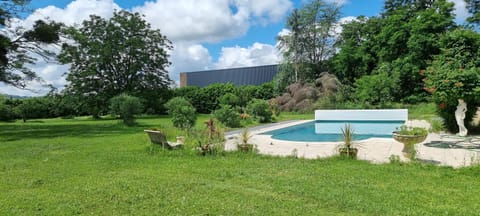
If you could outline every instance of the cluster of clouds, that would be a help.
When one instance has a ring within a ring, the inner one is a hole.
[[[173,42],[174,49],[170,54],[170,60],[172,64],[168,69],[173,80],[178,80],[180,72],[218,68],[222,68],[272,64],[278,63],[280,58],[274,46],[266,44],[254,43],[247,48],[239,47],[223,47],[218,62],[214,62],[210,52],[203,44],[208,43],[212,44],[245,36],[252,25],[267,25],[278,22],[283,19],[293,6],[290,0],[208,0],[203,1],[191,0],[165,0],[161,1],[147,1],[141,5],[131,8],[122,8],[145,15],[145,19],[151,24],[153,28],[157,28]],[[62,22],[68,25],[79,25],[93,14],[106,18],[110,18],[114,11],[123,9],[112,0],[74,0],[64,8],[53,6],[38,9],[23,20],[13,23],[13,27],[18,26],[31,27],[36,20],[47,18],[54,21]],[[60,89],[66,84],[65,78],[61,76],[68,70],[68,66],[57,65],[40,61],[31,68],[38,73],[46,82]],[[37,92],[26,92],[8,86],[0,85],[0,92],[12,94],[41,94],[48,90]],[[41,86],[37,83],[31,83],[30,88],[37,89]]]
[[[222,47],[218,59],[214,59],[204,44],[217,44],[226,40],[232,40],[244,37],[252,26],[265,26],[279,22],[286,17],[294,6],[291,0],[178,0],[159,0],[155,1],[148,1],[132,8],[123,8],[134,12],[138,12],[145,15],[145,19],[155,28],[157,28],[173,42],[174,49],[170,54],[170,60],[172,64],[168,69],[172,79],[178,81],[180,72],[224,68],[276,64],[282,59],[275,44],[264,44],[253,41],[246,47],[235,46],[231,47]],[[23,20],[19,20],[15,25],[21,25],[27,28],[33,24],[35,20],[46,18],[70,25],[78,25],[92,14],[106,18],[110,18],[114,11],[123,9],[112,0],[74,0],[64,8],[53,6],[38,9]],[[67,83],[62,74],[68,71],[68,65],[61,65],[42,62],[31,67],[47,82],[60,89]],[[24,91],[0,84],[0,93],[16,94],[21,95],[43,94],[48,90],[37,92],[30,92]],[[449,0],[456,3],[457,18],[466,18],[467,14],[463,0]],[[346,4],[349,0],[328,0],[326,1],[340,5]],[[354,17],[341,18],[341,23],[352,21]],[[41,85],[32,82],[31,88],[39,89]],[[285,29],[277,34],[286,34]]]

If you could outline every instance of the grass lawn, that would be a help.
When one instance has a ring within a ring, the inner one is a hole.
[[[440,215],[479,215],[480,203],[480,166],[457,169],[420,164],[391,164],[373,165],[363,161],[354,161],[335,158],[312,160],[273,157],[244,153],[227,153],[222,155],[201,157],[189,146],[183,149],[169,151],[152,147],[143,129],[162,126],[171,127],[167,117],[146,117],[139,120],[139,126],[125,127],[116,120],[91,120],[84,118],[66,120],[48,119],[29,122],[0,123],[0,215],[65,215],[82,214],[105,215],[185,215],[200,214],[223,215]],[[173,129],[166,130],[170,140],[181,133]],[[209,116],[201,116],[198,122],[203,122]]]

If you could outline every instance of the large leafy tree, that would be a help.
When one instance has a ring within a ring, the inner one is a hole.
[[[107,101],[120,93],[124,93],[142,98],[147,102],[158,101],[158,97],[152,92],[166,90],[171,82],[166,69],[170,64],[168,60],[168,50],[172,49],[171,42],[156,29],[152,29],[139,13],[131,13],[123,10],[114,13],[113,17],[107,20],[98,16],[92,15],[89,20],[83,22],[80,28],[69,28],[67,32],[73,43],[64,44],[59,59],[64,63],[70,63],[71,69],[67,76],[68,85],[66,91],[84,99],[85,105],[90,108],[90,113],[97,116],[107,108]]]
[[[299,9],[294,10],[287,20],[286,27],[289,31],[288,34],[278,37],[279,44],[284,57],[284,64],[281,75],[282,79],[279,81],[287,83],[301,81],[310,81],[316,78],[327,59],[331,57],[334,51],[333,47],[334,39],[334,29],[339,17],[339,8],[337,5],[328,3],[322,0],[313,0]]]
[[[405,99],[403,100],[414,102],[425,94],[423,90],[422,77],[419,71],[426,68],[436,54],[440,53],[439,38],[446,32],[455,27],[453,11],[454,5],[446,0],[387,0],[385,4],[383,14],[379,17],[364,19],[344,25],[345,30],[341,35],[341,39],[337,45],[340,51],[334,58],[333,65],[339,75],[349,81],[350,83],[364,75],[377,73],[381,67],[391,69],[387,71],[381,70],[401,82],[399,87],[402,91],[395,91],[393,96],[395,100]]]
[[[46,59],[52,59],[55,54],[47,49],[43,45],[59,42],[60,37],[59,35],[62,25],[58,23],[39,20],[35,22],[34,27],[28,30],[20,27],[12,28],[8,25],[13,18],[17,18],[19,13],[25,11],[25,6],[31,1],[27,0],[0,0],[0,82],[2,82],[17,87],[22,88],[26,87],[27,82],[38,78],[36,74],[25,65],[36,63],[36,57],[40,56]]]
[[[337,41],[336,46],[341,50],[334,57],[332,61],[332,65],[337,76],[346,84],[353,84],[357,78],[359,78],[365,75],[369,75],[377,65],[378,61],[377,53],[373,49],[375,42],[375,36],[381,31],[381,19],[376,17],[369,18],[363,17],[358,17],[357,19],[342,26],[342,32]]]

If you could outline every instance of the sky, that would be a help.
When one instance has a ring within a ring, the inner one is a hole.
[[[125,9],[129,11],[142,13],[153,28],[157,28],[172,41],[174,47],[169,59],[172,64],[168,69],[171,79],[178,83],[180,72],[187,72],[203,70],[277,64],[281,61],[281,56],[276,47],[276,37],[284,30],[286,18],[294,8],[300,8],[308,0],[151,0],[147,1],[143,0],[32,0],[29,6],[32,12],[23,14],[21,18],[14,24],[30,28],[35,20],[47,17],[51,20],[62,22],[68,25],[78,25],[91,14],[95,14],[105,18],[110,18],[115,10]],[[341,18],[339,22],[343,23],[361,15],[369,17],[380,15],[384,0],[324,0],[341,6]],[[44,84],[50,84],[61,90],[66,84],[64,73],[68,73],[69,66],[39,60],[36,64],[29,66],[44,80]],[[23,90],[0,83],[0,94],[5,94],[25,96],[38,96],[46,94],[49,90],[40,83],[33,82],[28,85],[29,90]],[[457,23],[463,23],[468,14],[463,0],[448,0],[456,3]]]

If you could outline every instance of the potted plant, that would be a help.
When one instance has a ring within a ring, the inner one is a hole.
[[[420,127],[409,127],[403,124],[400,128],[393,132],[393,138],[397,141],[404,144],[404,147],[402,151],[404,155],[408,158],[412,159],[415,157],[415,153],[414,146],[415,144],[423,142],[426,138],[429,132],[425,129]]]
[[[345,124],[344,128],[341,128],[341,130],[343,138],[344,143],[340,146],[339,151],[340,156],[347,157],[354,159],[358,158],[357,157],[358,149],[353,147],[353,139],[354,131],[350,124]]]
[[[254,148],[253,144],[249,144],[248,141],[252,136],[249,132],[247,128],[244,128],[241,133],[240,132],[239,138],[241,142],[241,143],[237,145],[237,148],[242,151],[249,152],[247,151],[252,151]]]

